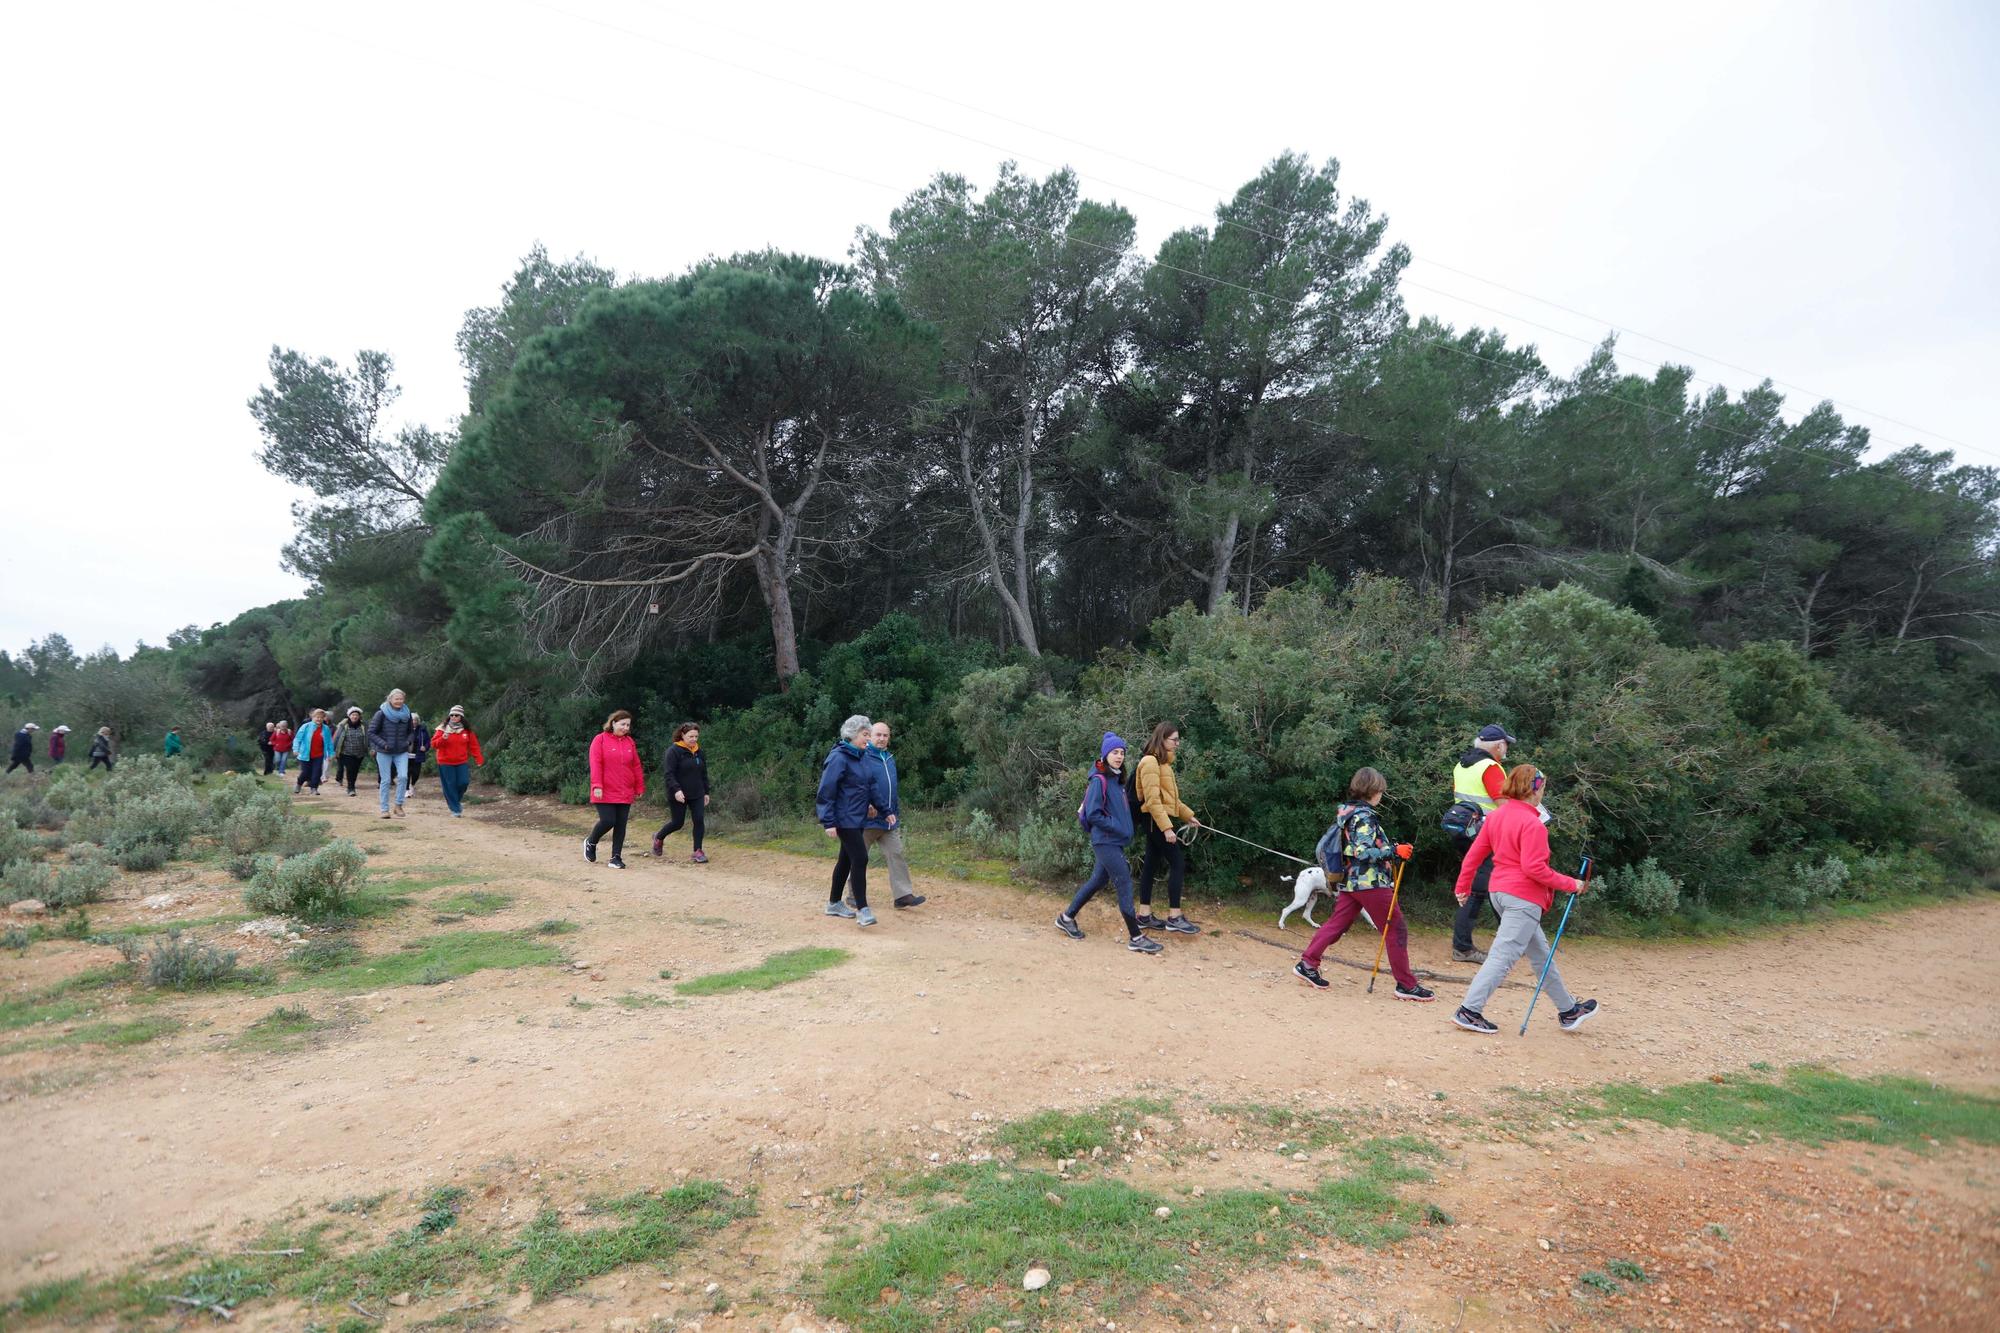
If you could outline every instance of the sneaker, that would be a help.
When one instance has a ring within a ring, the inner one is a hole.
[[[1394,994],[1397,999],[1423,1003],[1433,1002],[1436,998],[1434,992],[1420,984],[1407,988],[1399,983],[1394,987]]]
[[[862,927],[877,925],[877,918],[871,907],[864,907],[859,909],[856,915],[857,924]]]
[[[664,838],[656,836],[652,839],[651,848],[651,855],[656,858],[662,857],[664,852]]]
[[[1143,935],[1128,938],[1128,949],[1133,952],[1144,954],[1158,954],[1163,952],[1163,946],[1157,941]]]
[[[1453,1020],[1456,1025],[1466,1030],[1485,1035],[1492,1035],[1498,1033],[1498,1028],[1477,1011],[1461,1006],[1456,1012]]]
[[[1147,911],[1136,916],[1137,924],[1141,930],[1162,929],[1165,925],[1164,921]]]
[[[708,858],[703,850],[696,849],[691,856],[691,862],[695,864],[708,864]]]
[[[904,895],[893,900],[893,906],[899,909],[906,909],[918,907],[928,900],[925,895]]]
[[[620,857],[614,856],[608,861],[608,867],[610,868],[622,870],[626,868],[625,864]]]
[[[840,901],[834,900],[827,903],[825,909],[825,914],[832,917],[851,919],[857,916],[855,909]]]
[[[1295,975],[1312,987],[1321,990],[1330,988],[1330,984],[1317,969],[1301,960],[1294,965],[1293,971]]]
[[[1197,935],[1201,933],[1201,927],[1184,916],[1168,917],[1162,926],[1165,930],[1171,933],[1187,935]]]
[[[596,863],[596,843],[586,839],[583,844],[583,855],[587,862]],[[389,818],[386,810],[382,817]]]
[[[398,802],[394,807],[394,813],[397,818],[405,817],[405,811],[403,802]]]
[[[1486,951],[1475,948],[1462,950],[1454,948],[1452,952],[1453,961],[1472,963],[1483,963],[1488,958]]]
[[[453,817],[462,817],[462,811],[454,810],[450,812]]]
[[[1081,940],[1086,937],[1074,919],[1065,914],[1059,914],[1055,919],[1056,927],[1070,938],[1074,940]]]
[[[389,820],[392,816],[388,810],[381,810],[379,817],[384,820]]]
[[[1578,1002],[1573,1008],[1558,1014],[1560,1026],[1566,1031],[1573,1031],[1585,1021],[1595,1015],[1598,1010],[1598,1002],[1592,998]]]

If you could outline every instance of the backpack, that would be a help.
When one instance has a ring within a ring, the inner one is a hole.
[[[1350,869],[1344,852],[1345,834],[1356,808],[1350,807],[1342,809],[1336,820],[1324,833],[1315,848],[1315,861],[1326,874],[1329,889],[1337,891],[1347,878]]]
[[[1469,801],[1459,801],[1449,807],[1440,820],[1442,830],[1469,843],[1477,837],[1486,815],[1481,807]]]
[[[1084,811],[1087,804],[1089,783],[1105,779],[1107,785],[1106,798],[1108,802],[1108,781],[1101,772],[1093,771],[1086,785],[1086,791],[1084,801],[1079,805],[1076,818],[1080,828],[1086,833],[1090,832],[1090,827],[1084,816]]]

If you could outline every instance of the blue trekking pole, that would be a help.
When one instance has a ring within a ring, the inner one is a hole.
[[[1577,897],[1581,894],[1581,889],[1576,893],[1570,895],[1532,997],[1518,1035],[1525,1036],[1535,1003],[1538,999],[1553,963],[1556,951]],[[1586,855],[1581,859],[1579,879],[1587,886],[1594,858]]]

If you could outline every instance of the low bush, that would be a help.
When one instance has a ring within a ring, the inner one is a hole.
[[[174,784],[160,787],[112,805],[110,825],[101,841],[127,869],[153,869],[173,858],[203,825],[208,815],[200,799],[185,785]]]
[[[313,852],[283,858],[261,857],[244,896],[254,909],[313,921],[344,915],[352,904],[366,861],[366,854],[350,840],[338,839]]]
[[[17,858],[0,869],[0,902],[9,904],[26,900],[48,902],[54,891],[54,873],[46,863]]]
[[[51,907],[69,909],[100,901],[116,879],[116,871],[102,850],[91,844],[81,844],[54,873],[51,897],[47,900]]]
[[[33,831],[19,827],[12,812],[0,812],[0,865],[33,859],[41,855],[43,851],[43,842]]]
[[[299,855],[324,845],[330,835],[329,826],[323,821],[309,819],[294,812],[288,799],[283,793],[265,789],[240,802],[220,823],[218,839],[229,852],[242,856],[269,851],[284,856]]]
[[[1659,866],[1656,859],[1650,857],[1633,866],[1608,869],[1599,877],[1604,895],[1616,906],[1628,914],[1640,918],[1671,916],[1680,906],[1681,889],[1678,881]]]
[[[238,978],[238,954],[234,951],[225,951],[186,937],[178,932],[171,932],[153,943],[141,957],[141,977],[148,987],[181,991],[213,988]]]

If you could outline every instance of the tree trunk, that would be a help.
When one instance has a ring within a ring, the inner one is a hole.
[[[1810,657],[1813,646],[1813,629],[1812,608],[1820,591],[1830,574],[1830,570],[1823,571],[1814,580],[1801,608],[1802,629],[1800,646],[1802,655]]]
[[[990,522],[973,461],[973,425],[968,423],[960,431],[960,475],[981,548],[986,557],[991,582],[1006,611],[1009,624],[1023,647],[1032,656],[1041,656],[1028,601],[1014,592],[1002,563],[997,536]],[[1025,591],[1027,584],[1025,565],[1025,508],[1017,517],[1013,537],[1017,561],[1018,586]],[[1031,483],[1020,488],[1028,497],[1032,496]]]
[[[1445,490],[1445,529],[1442,553],[1442,570],[1441,593],[1442,619],[1448,625],[1450,621],[1456,546],[1457,542],[1456,528],[1455,483],[1457,466],[1455,462],[1447,472]]]
[[[1212,558],[1207,591],[1207,610],[1210,615],[1217,614],[1228,596],[1228,579],[1241,526],[1241,514],[1233,510],[1228,517],[1223,531],[1215,540],[1212,547]]]
[[[794,614],[790,600],[788,576],[778,553],[767,545],[760,549],[753,561],[760,590],[767,605],[773,636],[775,665],[780,691],[788,691],[791,682],[800,670]]]

